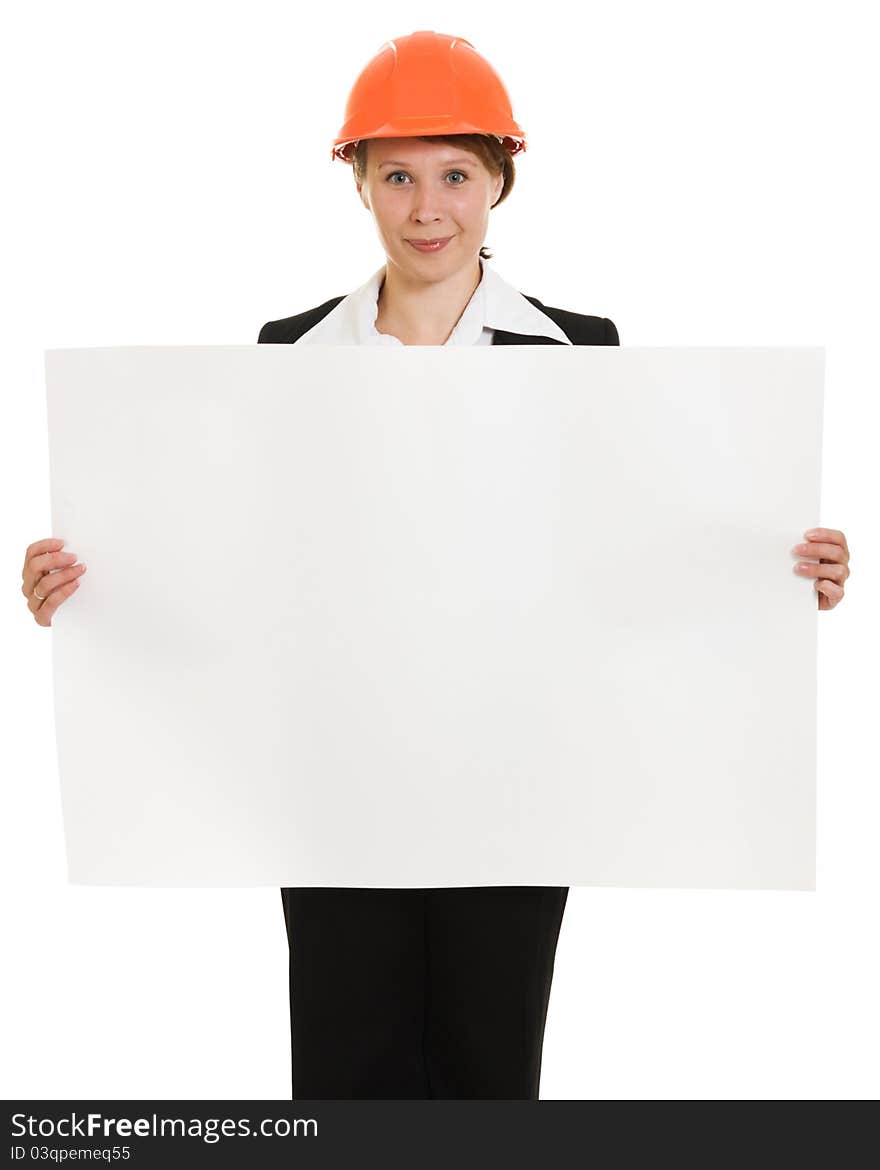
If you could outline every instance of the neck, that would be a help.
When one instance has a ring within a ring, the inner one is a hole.
[[[441,280],[428,281],[415,277],[389,260],[386,264],[384,277],[379,290],[376,328],[379,332],[393,335],[406,344],[444,344],[453,331],[482,278],[481,260],[478,256],[473,263]]]

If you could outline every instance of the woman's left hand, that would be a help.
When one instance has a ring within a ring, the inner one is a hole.
[[[804,533],[807,543],[794,546],[792,552],[801,556],[819,558],[819,563],[799,562],[794,568],[801,576],[814,576],[818,599],[818,609],[831,610],[844,598],[844,583],[850,575],[849,562],[850,553],[843,531],[819,528]]]

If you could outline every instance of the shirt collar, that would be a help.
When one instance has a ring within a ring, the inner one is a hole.
[[[474,345],[484,329],[500,330],[529,335],[547,336],[566,344],[573,344],[562,329],[549,317],[535,306],[480,258],[481,280],[445,345]],[[384,264],[362,285],[346,297],[321,321],[298,339],[298,343],[398,345],[404,344],[392,335],[379,333],[374,326],[378,311],[378,295],[385,272]]]

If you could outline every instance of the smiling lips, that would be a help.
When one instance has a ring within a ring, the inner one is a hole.
[[[436,252],[443,249],[452,237],[447,237],[434,240],[419,240],[411,239],[407,241],[414,247],[421,252]]]

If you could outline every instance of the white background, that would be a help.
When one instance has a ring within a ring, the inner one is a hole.
[[[264,321],[299,312],[359,286],[384,260],[370,215],[357,199],[348,167],[329,158],[351,83],[384,40],[425,27],[466,37],[500,71],[528,140],[512,194],[492,215],[486,242],[502,277],[546,304],[613,318],[623,345],[826,345],[822,525],[845,531],[853,560],[845,601],[820,617],[818,892],[571,889],[560,939],[544,1049],[542,1098],[876,1098],[878,1089],[877,816],[877,547],[878,245],[875,111],[879,97],[869,5],[771,2],[562,5],[447,3],[439,26],[436,5],[330,6],[318,17],[287,3],[51,3],[8,12],[0,79],[4,117],[2,340],[2,699],[0,853],[6,957],[0,972],[5,1057],[0,1092],[5,1097],[290,1098],[287,945],[278,891],[100,889],[67,887],[52,719],[50,630],[36,625],[19,590],[25,547],[50,532],[43,349],[64,346],[252,343]],[[670,546],[653,569],[688,586],[688,550]],[[255,603],[272,604],[271,550],[253,569]],[[205,586],[223,569],[224,548],[202,548],[195,532],[192,553],[204,561]]]

